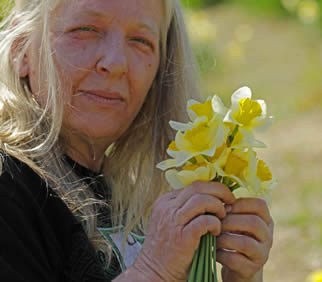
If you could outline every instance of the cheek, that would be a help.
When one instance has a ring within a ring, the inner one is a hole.
[[[55,61],[59,72],[62,78],[68,79],[69,83],[74,85],[84,77],[92,67],[95,61],[94,57],[96,52],[92,45],[88,44],[81,44],[73,40],[61,38],[63,39],[57,39],[54,45],[55,53]]]
[[[58,73],[64,95],[65,104],[72,104],[72,95],[83,79],[88,75],[88,71],[92,68],[93,63],[95,54],[95,50],[92,50],[91,46],[80,45],[75,42],[61,38],[63,39],[57,39],[54,45],[55,51],[55,63]]]
[[[157,60],[153,58],[149,60],[141,60],[143,59],[139,57],[138,56],[132,65],[132,66],[130,70],[130,81],[132,93],[135,92],[136,96],[140,96],[141,100],[144,100],[147,94],[150,89],[158,69],[158,60]]]

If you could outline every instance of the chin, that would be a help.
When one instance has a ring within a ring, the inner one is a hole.
[[[106,140],[114,142],[115,141],[123,134],[125,130],[120,130],[120,128],[110,128],[106,127],[102,128],[95,126],[90,127],[92,128],[88,128],[81,130],[80,129],[80,133],[84,133],[82,135],[86,136],[93,139],[106,139]]]

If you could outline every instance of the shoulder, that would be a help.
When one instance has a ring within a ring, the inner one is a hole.
[[[18,204],[23,204],[27,202],[38,202],[39,205],[44,202],[48,196],[49,190],[47,186],[40,176],[35,173],[31,168],[24,163],[13,157],[5,154],[1,153],[1,163],[2,169],[0,177],[0,199],[5,198],[13,200]]]

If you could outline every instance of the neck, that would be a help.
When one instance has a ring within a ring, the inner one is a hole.
[[[95,172],[100,172],[104,161],[105,152],[109,144],[103,144],[99,142],[89,142],[88,138],[81,138],[80,136],[70,135],[63,137],[64,145],[64,149],[66,154],[75,161],[81,165]]]

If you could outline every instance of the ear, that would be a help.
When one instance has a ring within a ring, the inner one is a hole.
[[[27,53],[25,53],[21,61],[19,63],[18,59],[16,63],[17,70],[19,74],[20,78],[24,78],[28,76],[29,74],[29,66],[28,57]],[[15,62],[15,59],[14,60]]]
[[[23,55],[21,53],[21,49],[22,49],[20,45],[23,41],[23,39],[19,39],[14,42],[12,49],[10,53],[10,59],[16,73],[18,74],[20,78],[24,78],[28,76],[29,72],[28,50],[27,49]]]

